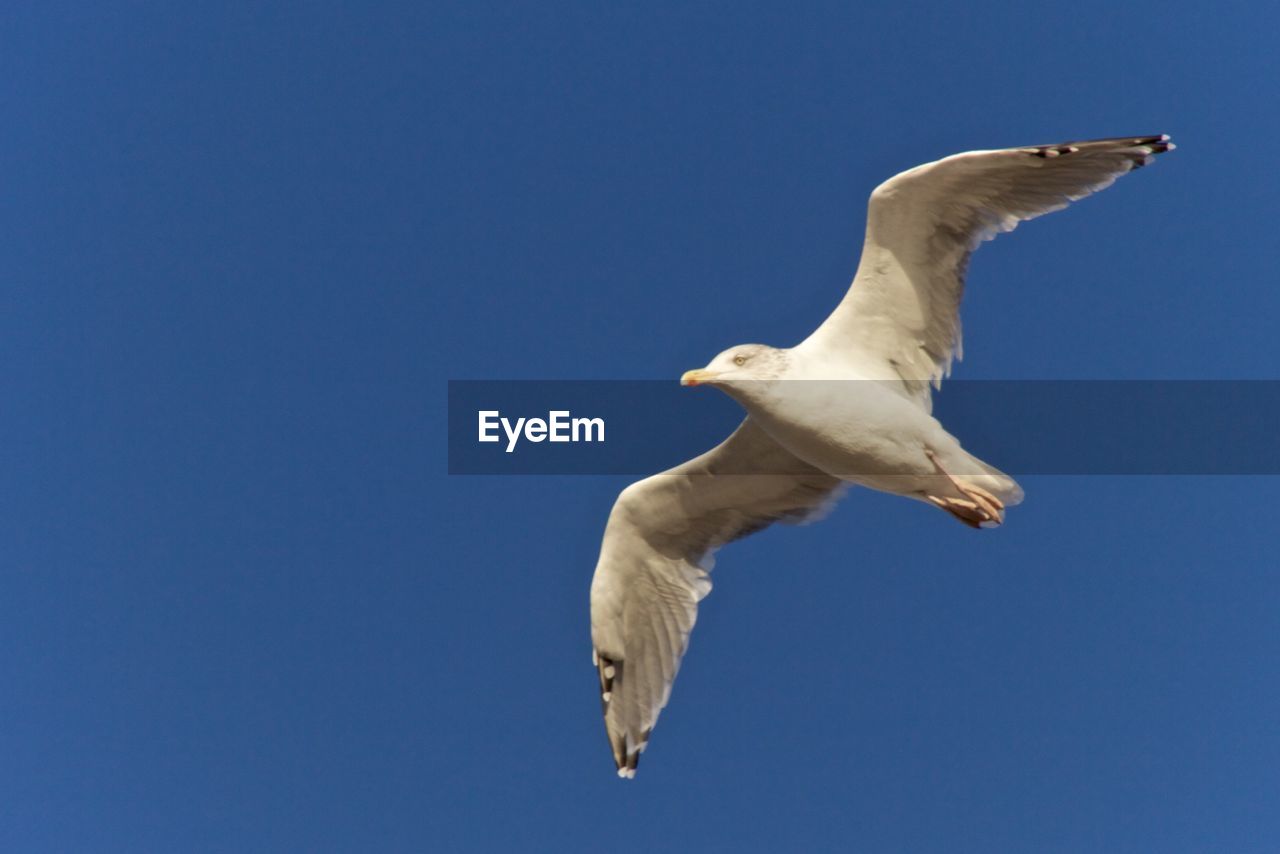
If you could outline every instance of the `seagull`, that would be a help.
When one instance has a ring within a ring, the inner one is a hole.
[[[593,652],[608,739],[619,776],[631,779],[670,692],[696,619],[698,603],[710,590],[714,554],[721,546],[778,522],[799,523],[820,519],[851,483],[923,501],[976,529],[1001,525],[1007,508],[1021,501],[1023,492],[1012,478],[966,452],[931,414],[931,395],[961,356],[959,309],[970,255],[981,242],[1102,189],[1174,147],[1166,134],[960,153],[901,172],[871,192],[861,260],[849,290],[832,314],[807,338],[790,349],[751,344],[728,348],[703,368],[683,373],[682,386],[712,386],[732,396],[748,414],[738,428],[719,446],[672,469],[629,485],[617,498],[608,519],[590,593]]]

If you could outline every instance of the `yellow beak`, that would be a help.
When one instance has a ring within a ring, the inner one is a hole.
[[[710,371],[703,369],[686,371],[680,378],[680,385],[693,387],[703,383],[709,382],[719,375],[718,372]]]

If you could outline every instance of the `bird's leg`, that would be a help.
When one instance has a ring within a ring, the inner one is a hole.
[[[1004,503],[994,495],[985,489],[963,481],[948,472],[941,464],[936,454],[930,449],[926,448],[925,453],[939,473],[947,478],[950,482],[965,498],[926,494],[926,498],[937,506],[951,513],[959,519],[973,527],[980,527],[984,523],[992,522],[997,525],[1003,522]]]
[[[937,507],[947,512],[959,521],[975,529],[981,528],[984,516],[980,515],[975,504],[967,500],[950,497],[945,498],[925,493],[924,498]]]

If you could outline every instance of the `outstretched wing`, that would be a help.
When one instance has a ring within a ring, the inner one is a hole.
[[[875,189],[870,197],[865,241],[859,266],[849,292],[830,317],[801,346],[840,356],[882,379],[901,380],[908,394],[929,409],[931,383],[935,388],[949,372],[953,356],[961,357],[959,309],[969,257],[981,242],[1014,228],[1019,222],[1061,209],[1071,202],[1110,186],[1115,179],[1174,147],[1165,135],[1100,140],[957,154],[898,174]]]
[[[594,660],[598,669],[606,729],[620,777],[633,777],[640,754],[669,695],[697,615],[697,603],[709,592],[712,555],[720,546],[780,521],[801,522],[818,516],[841,492],[841,482],[792,456],[747,418],[720,446],[667,472],[633,483],[620,494],[610,514],[591,588],[591,617]]]

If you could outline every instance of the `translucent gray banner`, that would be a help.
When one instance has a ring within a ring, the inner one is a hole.
[[[1009,474],[1131,475],[1186,474],[1280,475],[1280,381],[960,381],[950,381],[934,395],[933,416],[973,454]],[[676,381],[554,381],[450,381],[448,387],[448,470],[450,474],[649,474],[670,468],[717,445],[732,432],[745,415],[740,405],[718,390],[681,388]],[[828,393],[857,395],[857,382],[828,384]]]

